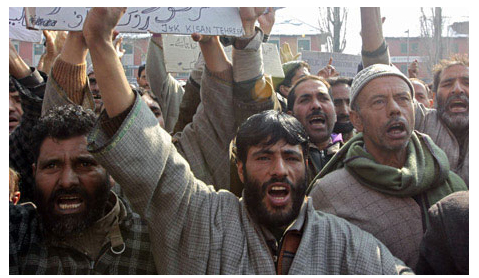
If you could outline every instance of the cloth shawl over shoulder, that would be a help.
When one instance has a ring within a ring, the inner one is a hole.
[[[156,267],[160,274],[275,274],[273,258],[258,225],[251,219],[243,202],[230,192],[223,190],[215,191],[214,186],[209,186],[194,177],[187,163],[172,144],[170,135],[160,127],[146,105],[137,97],[134,105],[117,133],[110,139],[98,124],[89,137],[88,149],[122,187],[132,205],[148,223]],[[290,268],[289,274],[394,274],[411,271],[401,261],[392,256],[385,246],[369,234],[339,218],[315,211],[308,199],[303,235],[295,257]]]
[[[427,135],[414,131],[407,147],[407,158],[406,163],[403,168],[399,169],[376,163],[371,155],[364,150],[363,134],[359,133],[348,141],[315,178],[308,189],[308,194],[311,190],[316,180],[335,170],[343,167],[363,185],[383,193],[400,197],[412,197],[426,191],[430,205],[431,205],[448,195],[456,191],[467,190],[467,187],[462,179],[456,174],[449,169],[449,164],[448,159],[445,154]]]

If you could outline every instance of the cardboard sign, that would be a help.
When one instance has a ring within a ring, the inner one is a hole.
[[[242,36],[243,30],[238,8],[234,7],[129,7],[120,20],[116,28],[120,32],[145,33],[149,31],[155,33],[189,34],[196,33],[211,35]],[[59,30],[70,30],[77,31],[81,30],[85,19],[90,8],[62,7],[38,7],[36,8],[25,8],[28,28],[36,29]]]
[[[190,36],[166,35],[163,38],[163,45],[166,70],[169,72],[176,72],[189,73],[194,67],[197,62],[201,50],[197,42],[195,42]],[[278,50],[276,44],[267,43],[263,43],[262,48],[264,67],[264,72],[275,77],[285,77],[282,69]],[[224,48],[225,53],[230,61],[232,61],[232,45]]]
[[[329,60],[332,56],[332,66],[339,72],[341,77],[354,77],[357,73],[358,64],[360,63],[361,59],[361,55],[354,55],[338,53],[330,53],[314,51],[302,51],[302,60],[306,61],[310,66],[312,75],[315,74],[321,69],[328,65]]]
[[[9,7],[9,38],[16,40],[29,42],[40,43],[42,40],[42,31],[28,30],[26,24],[24,9],[21,7]]]

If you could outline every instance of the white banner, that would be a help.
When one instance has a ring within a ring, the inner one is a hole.
[[[9,38],[16,40],[29,42],[40,43],[42,40],[42,32],[34,30],[28,30],[26,27],[26,23],[24,9],[21,7],[9,7]]]
[[[416,60],[419,62],[424,62],[428,60],[428,58],[424,56],[409,56],[409,62],[407,56],[391,56],[391,62],[394,63],[408,63],[408,64],[413,62]]]
[[[178,72],[189,73],[194,67],[197,62],[199,56],[200,50],[198,43],[193,40],[191,36],[171,35],[165,35],[163,38],[163,45],[166,70],[169,72]],[[279,55],[276,44],[266,43],[262,43],[262,50],[264,66],[264,72],[275,77],[284,77]],[[232,45],[224,48],[225,53],[230,61],[232,61]]]
[[[149,31],[155,33],[188,34],[197,33],[211,35],[242,36],[243,32],[242,25],[238,8],[234,7],[130,7],[120,20],[116,29],[121,32],[145,33]],[[90,8],[80,7],[52,7],[48,8],[44,7],[38,7],[36,8],[26,8],[27,21],[28,27],[35,29],[60,30],[71,30],[78,31],[82,29],[83,23]]]
[[[302,51],[302,60],[306,61],[310,66],[312,75],[315,74],[321,69],[328,65],[329,60],[332,56],[332,66],[339,72],[341,77],[354,77],[357,73],[358,64],[360,63],[361,59],[361,55],[354,55],[338,53],[332,53],[313,51]]]

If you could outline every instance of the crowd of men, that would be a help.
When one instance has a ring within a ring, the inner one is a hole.
[[[153,34],[150,40],[146,64],[138,70],[137,86],[129,84],[120,60],[123,53],[115,41],[115,28],[125,8],[91,8],[81,31],[67,33],[61,48],[50,52],[38,68],[29,67],[10,44],[9,54],[10,84],[10,179],[9,232],[10,274],[466,274],[469,270],[469,61],[464,56],[443,60],[435,67],[432,87],[417,78],[418,64],[413,62],[407,77],[390,62],[389,50],[382,34],[382,21],[379,8],[361,8],[362,68],[353,79],[341,77],[331,62],[316,74],[310,72],[309,64],[282,50],[284,78],[272,78],[264,73],[261,46],[267,40],[274,23],[274,9],[238,8],[245,35],[235,38],[191,34],[201,49],[201,56],[184,87],[166,71],[161,34]],[[232,62],[224,54],[223,45],[233,45]],[[47,47],[54,47],[53,38],[46,31]],[[86,57],[89,52],[93,67],[87,68]]]

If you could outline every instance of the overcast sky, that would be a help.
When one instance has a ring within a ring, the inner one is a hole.
[[[393,37],[407,36],[406,32],[409,28],[411,37],[420,36],[420,20],[421,12],[419,7],[409,8],[411,7],[382,7],[380,16],[387,17],[383,27],[384,36]],[[347,43],[344,53],[349,54],[360,54],[361,40],[359,35],[360,29],[360,16],[359,7],[349,7],[348,12],[347,29],[346,33]],[[312,25],[318,26],[319,11],[318,7],[304,8],[306,7],[288,7],[276,11],[279,14],[300,20]],[[454,22],[461,21],[469,21],[469,8],[462,8],[444,7],[442,12],[443,16],[444,26],[448,26]],[[431,8],[424,8],[426,15],[431,15]]]

